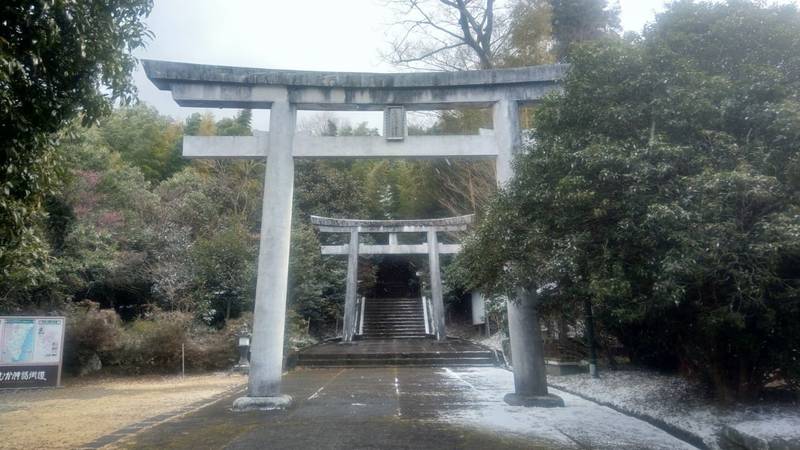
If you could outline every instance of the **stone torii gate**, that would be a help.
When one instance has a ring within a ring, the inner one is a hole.
[[[264,191],[248,395],[235,401],[234,410],[282,408],[291,403],[291,398],[281,394],[281,383],[294,173],[294,158],[474,158],[493,159],[496,163],[496,180],[501,186],[512,177],[512,160],[520,144],[519,106],[534,102],[556,89],[567,70],[566,64],[480,71],[389,74],[298,71],[203,65],[151,60],[142,60],[149,79],[161,90],[171,91],[174,100],[181,106],[194,107],[270,109],[269,132],[247,137],[184,137],[183,154],[189,158],[230,158],[267,160]],[[539,404],[548,401],[535,294],[520,289],[517,301],[507,302],[515,384],[514,403]],[[385,137],[324,137],[295,135],[296,110],[384,110]],[[405,110],[440,110],[465,107],[491,108],[493,112],[493,133],[463,136],[406,136]]]
[[[403,255],[428,254],[431,286],[433,329],[436,340],[446,340],[444,308],[440,264],[440,254],[457,254],[461,249],[461,244],[444,244],[438,242],[438,232],[465,231],[473,221],[474,214],[456,217],[435,219],[409,220],[365,220],[339,219],[311,216],[311,222],[322,233],[348,233],[350,237],[349,243],[342,245],[323,245],[321,249],[322,255],[348,255],[348,263],[342,341],[351,342],[356,333],[356,318],[358,259],[358,255]],[[389,245],[360,244],[359,233],[389,233]],[[427,242],[420,244],[398,244],[398,233],[425,233]]]

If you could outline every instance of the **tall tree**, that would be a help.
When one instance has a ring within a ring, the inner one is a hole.
[[[118,108],[109,116],[101,121],[101,125],[98,129],[110,148],[121,156],[124,160],[140,169],[148,181],[155,182],[165,180],[180,169],[186,163],[180,158],[181,142],[181,126],[172,119],[159,114],[155,108],[142,104],[133,106]]]
[[[505,67],[517,67],[553,63],[555,59],[553,52],[553,9],[549,0],[518,0],[512,9],[509,25],[510,40],[503,53],[499,55],[501,60],[501,64]]]
[[[388,58],[392,63],[412,68],[432,68],[440,70],[489,69],[495,66],[495,55],[499,53],[508,41],[508,15],[506,10],[499,11],[494,0],[392,0],[388,3],[393,6],[399,19],[395,24],[397,37],[392,41]]]
[[[37,225],[41,220],[44,195],[52,189],[57,179],[59,154],[55,151],[58,131],[80,114],[84,123],[89,124],[109,112],[114,101],[130,102],[135,93],[130,76],[137,60],[130,53],[144,44],[149,35],[142,20],[152,9],[152,0],[88,0],[76,2],[29,0],[8,0],[0,6],[0,146],[0,300],[9,287],[37,285],[47,256]]]
[[[540,286],[544,299],[558,304],[578,297],[591,299],[601,323],[625,344],[636,361],[687,372],[711,384],[721,399],[755,398],[770,381],[800,385],[800,335],[795,326],[800,317],[800,167],[800,55],[796,50],[800,33],[800,10],[795,6],[761,7],[751,2],[701,3],[674,2],[643,37],[624,41],[617,39],[576,46],[571,56],[572,66],[561,95],[547,98],[536,114],[537,126],[531,148],[518,158],[516,175],[506,191],[500,195],[461,256],[470,283],[497,293],[519,283]]]
[[[252,134],[251,124],[252,116],[252,111],[248,109],[244,109],[239,111],[235,117],[231,118],[224,118],[217,122],[216,127],[216,134],[223,136],[247,136]]]
[[[550,0],[552,7],[552,29],[556,56],[558,60],[562,61],[566,59],[573,45],[582,42],[593,40],[616,33],[620,31],[619,8],[618,4],[609,5],[607,0]]]
[[[411,67],[453,70],[531,65],[551,63],[555,60],[552,51],[552,13],[549,0],[517,0],[500,6],[494,1],[443,1],[397,0],[391,3],[397,7],[399,19],[395,25],[401,34],[392,44],[388,59],[393,63]],[[431,183],[431,188],[443,207],[452,214],[479,211],[494,192],[494,171],[491,164],[467,161],[438,161],[430,163],[416,163],[422,171],[427,170],[437,183]],[[484,110],[439,111],[436,123],[429,127],[418,127],[412,131],[418,134],[464,134],[477,133],[479,128],[491,128],[491,116]]]

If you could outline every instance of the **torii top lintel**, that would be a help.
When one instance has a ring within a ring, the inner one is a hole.
[[[340,245],[321,245],[322,255],[347,255],[351,253],[358,254],[406,255],[419,254],[455,254],[461,252],[461,244],[443,244],[438,242],[437,232],[465,231],[474,222],[474,214],[454,217],[431,219],[397,220],[376,220],[342,219],[315,216],[311,215],[311,223],[322,233],[351,233],[351,243],[358,243],[352,247],[348,244]],[[370,245],[357,242],[359,233],[389,233],[389,245]],[[427,233],[427,242],[420,244],[398,244],[397,233]]]
[[[386,105],[403,105],[410,110],[443,109],[459,106],[488,106],[502,99],[524,102],[535,101],[557,88],[569,66],[561,64],[515,68],[452,72],[382,73],[328,72],[264,69],[195,64],[164,61],[142,60],[147,77],[160,89],[171,91],[174,99],[180,106],[234,108],[270,108],[274,101],[289,101],[299,109],[318,110],[383,110]]]
[[[415,233],[432,231],[464,231],[474,222],[474,214],[445,218],[401,220],[372,220],[331,218],[311,215],[310,222],[322,232],[342,232],[357,231],[367,233]]]

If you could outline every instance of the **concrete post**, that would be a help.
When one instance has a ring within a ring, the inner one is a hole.
[[[515,390],[518,395],[533,396],[542,396],[547,395],[546,375],[544,359],[536,356],[543,356],[543,345],[537,310],[538,296],[520,287],[517,292],[517,301],[513,310],[509,310],[508,318],[514,369]]]
[[[520,289],[518,293],[516,302],[511,297],[507,302],[507,306],[515,388],[515,392],[506,395],[504,399],[509,404],[527,406],[563,406],[563,400],[553,395],[548,395],[542,343],[535,293]],[[496,160],[496,178],[499,187],[503,187],[513,176],[513,159],[520,147],[519,109],[516,101],[503,99],[494,104],[493,111],[493,121],[495,137],[498,148],[498,156]]]
[[[269,153],[265,177],[257,278],[248,391],[248,395],[237,399],[232,408],[237,411],[277,409],[287,407],[291,402],[291,397],[281,394],[284,332],[288,277],[294,170],[292,151],[292,142],[295,130],[296,108],[287,102],[274,102],[271,107],[269,134]]]
[[[427,231],[427,241],[428,245],[432,304],[433,321],[434,321],[436,339],[440,341],[446,340],[445,317],[443,299],[443,290],[441,278],[437,231],[435,229]]]
[[[495,139],[497,143],[498,153],[496,160],[496,180],[500,188],[509,181],[513,175],[513,168],[512,164],[514,156],[519,150],[520,144],[519,111],[517,102],[510,100],[503,100],[496,102],[493,108],[493,122]]]
[[[357,311],[356,307],[357,299],[358,275],[359,234],[357,230],[351,230],[350,237],[346,285],[346,289],[343,325],[343,333],[342,342],[352,342],[356,329]]]

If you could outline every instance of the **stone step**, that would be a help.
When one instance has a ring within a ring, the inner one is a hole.
[[[366,300],[364,307],[364,313],[363,334],[358,337],[363,340],[396,339],[407,339],[426,338],[423,307],[419,298],[371,298]]]
[[[409,310],[405,311],[399,310],[397,311],[365,311],[365,316],[414,316],[423,315],[423,311],[419,310]]]
[[[466,358],[462,357],[452,358],[445,358],[431,357],[406,359],[389,356],[385,358],[338,358],[322,359],[310,361],[298,360],[298,365],[306,367],[356,366],[360,367],[369,366],[391,366],[395,365],[404,366],[494,366],[495,362],[493,358]]]
[[[422,304],[419,302],[411,302],[389,303],[371,303],[367,302],[364,307],[411,307],[409,306],[418,307],[422,307]]]
[[[411,317],[422,316],[424,315],[422,311],[383,311],[379,312],[373,311],[366,311],[364,316],[373,316],[378,317],[387,316],[396,317],[394,316],[401,317]]]
[[[426,352],[415,352],[389,353],[383,352],[367,353],[349,353],[337,355],[323,354],[302,354],[298,355],[298,360],[312,361],[315,360],[325,360],[335,358],[346,358],[383,359],[387,358],[402,359],[429,358],[435,357],[438,358],[487,358],[492,359],[495,357],[493,352],[484,350],[476,350],[474,351],[456,351]]]
[[[365,318],[364,323],[385,323],[389,324],[394,323],[421,323],[424,321],[422,316],[418,317],[396,318],[389,317],[383,318]]]
[[[424,320],[421,318],[414,318],[412,319],[407,319],[403,320],[393,319],[369,320],[364,320],[364,325],[376,324],[389,325],[417,324],[424,326]]]
[[[412,326],[408,326],[404,327],[365,327],[364,334],[377,333],[389,333],[396,332],[400,333],[415,332],[420,332],[424,333],[425,329],[424,326],[420,327]]]
[[[367,317],[365,315],[365,322],[370,320],[383,321],[420,321],[424,319],[424,315],[420,314],[416,315],[392,315],[388,314],[386,315],[378,315]]]
[[[408,300],[386,301],[379,301],[367,300],[366,303],[367,306],[374,305],[387,305],[391,306],[392,305],[420,305],[423,303],[419,300],[414,300],[406,301]]]
[[[373,331],[374,332],[364,333],[362,336],[367,339],[384,339],[405,338],[412,337],[417,338],[426,337],[425,331],[399,331],[393,332],[389,331],[385,332],[381,332]]]
[[[425,334],[425,328],[415,327],[407,327],[403,328],[364,328],[364,334],[368,335],[379,334]]]
[[[398,311],[418,311],[422,312],[422,308],[415,306],[364,306],[364,312],[381,312],[385,311],[389,312]]]
[[[367,304],[382,303],[402,303],[400,302],[409,303],[421,303],[421,299],[409,298],[391,298],[387,299],[366,299]]]
[[[419,300],[413,300],[379,301],[369,300],[366,300],[366,305],[407,305],[411,304],[416,305],[420,305],[423,303]]]
[[[385,315],[387,316],[382,316],[364,317],[364,323],[371,322],[421,322],[425,319],[423,315],[414,316],[410,315],[397,317],[398,316]]]
[[[377,313],[366,313],[364,317],[397,317],[401,318],[406,317],[410,317],[414,318],[418,317],[422,317],[425,315],[421,312],[399,312],[391,313],[393,312]]]

